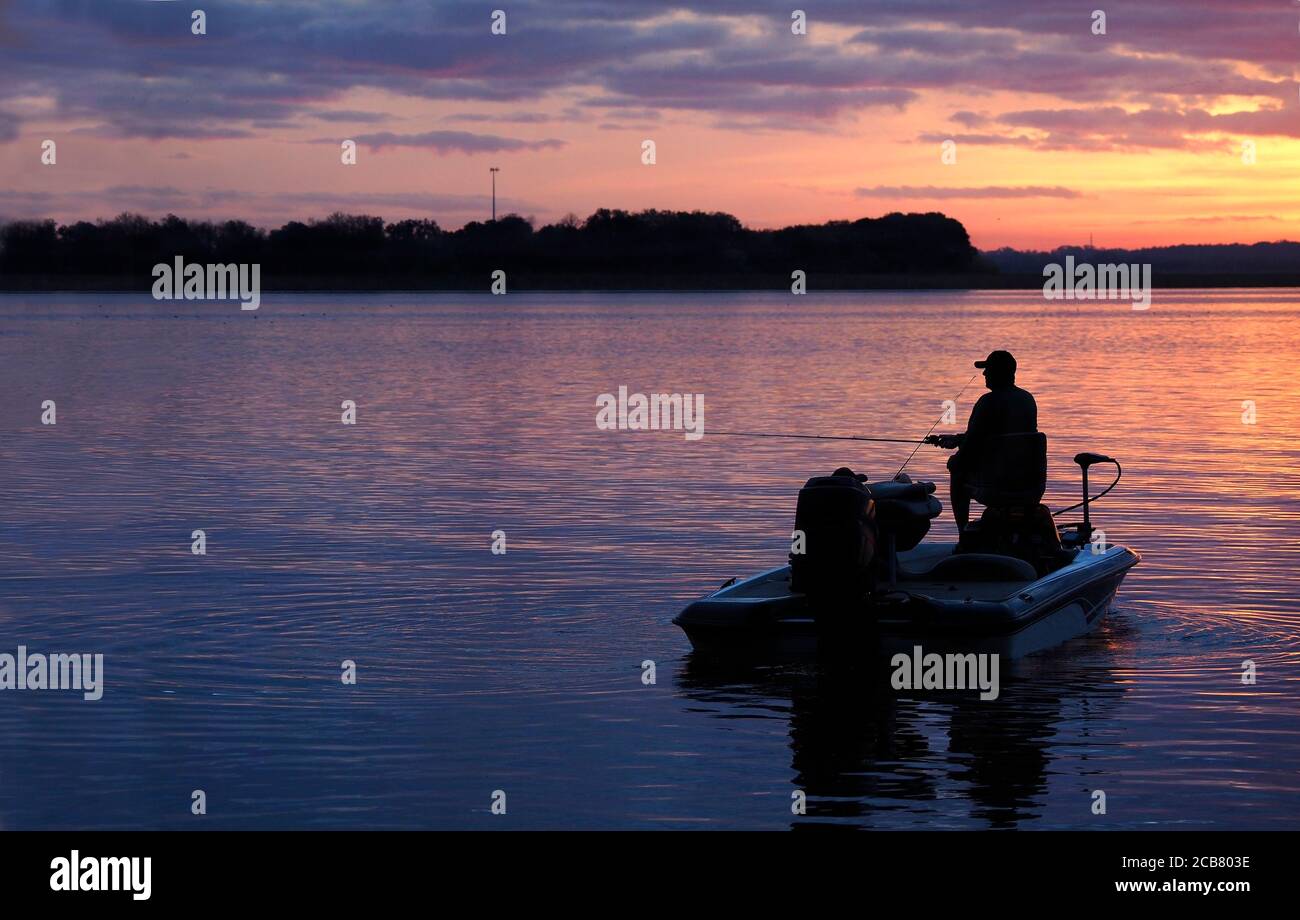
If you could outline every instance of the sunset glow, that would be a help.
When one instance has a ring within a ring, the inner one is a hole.
[[[433,217],[448,229],[489,215],[489,165],[499,166],[499,209],[548,222],[601,207],[723,210],[755,228],[937,209],[963,222],[977,247],[1047,248],[1094,239],[1099,247],[1292,239],[1300,205],[1290,180],[1300,165],[1294,72],[1296,12],[1280,2],[1212,2],[1191,10],[1171,0],[1116,7],[1099,35],[1089,10],[1074,4],[830,3],[807,8],[807,35],[793,34],[790,13],[726,1],[692,8],[648,3],[511,3],[506,35],[491,35],[487,7],[460,3],[224,3],[207,11],[207,35],[191,35],[190,6],[134,1],[75,6],[39,0],[0,8],[4,80],[0,85],[0,218],[95,219],[123,211],[246,220],[265,226],[340,210],[398,218]],[[349,138],[359,143],[357,166],[340,166],[339,144]],[[41,142],[57,141],[58,166],[41,165]],[[651,138],[658,149],[654,167],[641,163],[641,143]],[[955,141],[956,163],[941,163],[940,144]]]

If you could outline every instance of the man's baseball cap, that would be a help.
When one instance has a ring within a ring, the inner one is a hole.
[[[996,370],[1004,370],[1014,374],[1016,370],[1016,360],[1010,353],[1004,350],[995,350],[989,354],[985,360],[973,362],[976,368],[988,368]]]

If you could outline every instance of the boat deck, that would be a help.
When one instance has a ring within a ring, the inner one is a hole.
[[[1017,581],[977,582],[970,581],[954,582],[919,580],[900,580],[899,588],[908,594],[940,601],[968,600],[997,602],[1008,599],[1024,591],[1033,582],[1028,580]]]
[[[898,584],[900,589],[910,594],[942,601],[962,600],[989,601],[1001,601],[1019,594],[1036,579],[1000,581],[932,580],[925,576],[941,560],[951,555],[955,548],[955,544],[937,543],[927,544],[923,543],[912,550],[899,554]]]
[[[907,593],[943,601],[1001,601],[1015,596],[1024,591],[1035,579],[1001,581],[931,580],[926,576],[939,561],[952,554],[954,544],[922,544],[912,550],[899,554],[898,588]],[[788,565],[725,589],[721,596],[735,600],[750,599],[779,598],[790,594],[790,571]]]

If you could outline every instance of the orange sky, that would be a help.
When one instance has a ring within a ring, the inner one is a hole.
[[[476,6],[323,4],[310,10],[236,2],[211,11],[207,35],[192,35],[189,8],[159,3],[108,4],[79,10],[35,0],[9,13],[0,38],[10,59],[0,91],[0,217],[98,218],[124,210],[216,218],[239,217],[266,226],[341,210],[399,218],[424,215],[452,228],[490,213],[488,166],[499,166],[498,209],[547,221],[604,207],[723,210],[758,228],[877,215],[891,211],[939,210],[962,221],[979,248],[1047,248],[1094,238],[1098,247],[1294,239],[1300,210],[1291,198],[1300,116],[1291,65],[1299,11],[1249,1],[1206,4],[1192,24],[1181,4],[1157,2],[1110,9],[1106,35],[1094,34],[1087,12],[1059,3],[1031,10],[1009,2],[953,11],[941,3],[834,4],[810,12],[808,35],[794,35],[784,15],[724,2],[694,9],[635,4],[552,3],[511,6],[506,35],[491,35],[487,14]],[[341,164],[339,143],[349,137],[360,143],[357,165]],[[956,139],[956,163],[941,163],[940,141]],[[41,142],[57,142],[57,164],[41,164]],[[645,139],[656,141],[657,163],[640,162]],[[1242,161],[1246,143],[1255,144],[1255,163]]]

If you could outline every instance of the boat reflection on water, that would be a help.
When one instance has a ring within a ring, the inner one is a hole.
[[[1087,746],[1107,742],[1096,736],[1126,692],[1112,665],[1111,638],[1088,637],[1045,654],[1003,663],[999,697],[981,701],[978,691],[897,691],[891,687],[891,662],[873,655],[774,660],[718,658],[691,652],[677,675],[677,690],[697,710],[705,705],[717,719],[760,713],[770,718],[788,718],[792,789],[806,794],[806,814],[791,816],[791,828],[1006,828],[1085,823],[1090,815],[1092,787],[1087,778]],[[1069,817],[1044,822],[1049,807],[1062,809]],[[1071,747],[1069,768],[1055,767],[1065,746]]]

